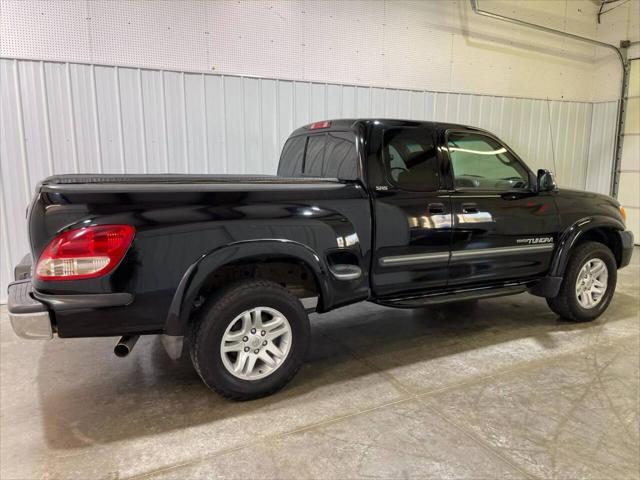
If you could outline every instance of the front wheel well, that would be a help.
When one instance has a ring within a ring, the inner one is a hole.
[[[616,229],[605,227],[596,227],[587,231],[580,236],[574,247],[589,241],[597,242],[605,245],[611,250],[616,260],[617,266],[620,266],[622,258],[622,243],[619,235]]]

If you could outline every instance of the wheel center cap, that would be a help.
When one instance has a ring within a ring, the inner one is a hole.
[[[260,342],[261,344],[260,338],[256,337],[252,337],[249,342],[251,347],[254,348],[256,348],[260,346]]]

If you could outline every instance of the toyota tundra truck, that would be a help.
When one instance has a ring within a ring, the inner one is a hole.
[[[56,175],[39,182],[27,213],[30,253],[15,269],[15,280],[8,288],[8,313],[16,335],[31,339],[120,336],[114,353],[125,357],[141,335],[158,335],[172,359],[188,351],[196,371],[208,387],[231,399],[246,400],[274,393],[293,377],[303,362],[310,338],[309,312],[321,313],[364,300],[390,307],[407,308],[524,293],[545,297],[550,308],[562,318],[578,322],[594,320],[606,310],[614,295],[617,271],[629,263],[633,248],[633,234],[625,229],[625,212],[614,198],[594,193],[558,188],[551,172],[542,169],[534,173],[510,147],[488,131],[461,125],[388,119],[341,119],[314,123],[295,130],[284,144],[276,176],[226,175]]]

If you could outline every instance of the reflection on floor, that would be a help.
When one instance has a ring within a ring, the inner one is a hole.
[[[249,403],[231,403],[207,391],[186,359],[174,363],[166,357],[157,338],[143,338],[126,360],[112,356],[114,339],[85,339],[39,342],[19,340],[11,331],[4,306],[1,317],[0,478],[245,478],[484,478],[639,478],[639,305],[640,251],[635,252],[632,266],[619,272],[619,287],[609,311],[594,324],[573,324],[559,321],[542,299],[525,295],[416,310],[392,310],[365,303],[312,318],[313,337],[309,360],[289,387],[274,396]]]

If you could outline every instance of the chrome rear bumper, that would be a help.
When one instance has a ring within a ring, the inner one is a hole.
[[[27,279],[10,283],[8,289],[8,309],[9,317],[13,330],[19,337],[27,339],[49,339],[53,338],[53,329],[50,315],[48,309],[44,304],[33,298],[32,293],[33,289],[31,280]]]

